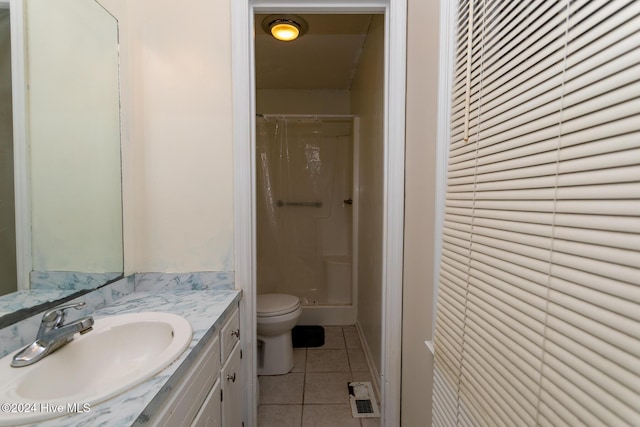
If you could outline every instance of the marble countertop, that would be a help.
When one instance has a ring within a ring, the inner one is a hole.
[[[161,311],[181,315],[189,321],[193,330],[192,340],[187,350],[174,362],[157,375],[130,389],[104,402],[90,406],[90,411],[56,418],[30,425],[46,427],[92,426],[144,426],[152,414],[162,407],[169,395],[171,388],[178,383],[199,352],[221,327],[242,296],[240,290],[164,290],[162,291],[135,292],[118,300],[111,305],[95,311],[93,315],[96,319],[107,316],[128,313],[151,311]]]

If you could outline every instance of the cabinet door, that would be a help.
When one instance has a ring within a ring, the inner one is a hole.
[[[218,380],[210,392],[193,422],[191,427],[221,427],[221,400],[220,381]]]
[[[228,358],[230,353],[234,347],[239,341],[240,334],[239,323],[239,316],[238,309],[236,309],[222,328],[220,333],[221,347],[221,361],[224,362]]]
[[[242,380],[240,376],[241,363],[240,354],[240,345],[236,344],[229,357],[226,361],[221,371],[222,395],[222,425],[225,427],[242,427],[242,403],[241,398]]]
[[[219,355],[220,351],[219,339],[216,335],[211,342],[207,344],[183,378],[181,383],[170,391],[167,403],[151,418],[149,425],[153,427],[187,427],[191,425],[193,420],[206,400],[212,387],[219,381],[220,363]],[[218,396],[218,404],[221,397]]]

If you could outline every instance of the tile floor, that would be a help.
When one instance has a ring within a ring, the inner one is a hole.
[[[380,427],[380,418],[352,418],[347,383],[353,381],[372,381],[355,326],[325,326],[325,343],[322,347],[294,349],[295,366],[290,374],[276,376],[259,376],[260,396],[260,404],[258,410],[258,427]]]

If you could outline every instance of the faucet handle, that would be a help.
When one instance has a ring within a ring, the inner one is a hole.
[[[58,327],[62,325],[64,321],[66,311],[72,308],[79,309],[85,305],[85,302],[78,302],[65,305],[59,306],[46,312],[43,316],[42,321],[43,324],[46,324],[51,327]]]

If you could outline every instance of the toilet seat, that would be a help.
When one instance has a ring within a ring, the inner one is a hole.
[[[300,306],[299,298],[293,295],[279,294],[262,294],[257,295],[256,308],[257,317],[272,317],[287,314],[296,311]]]

